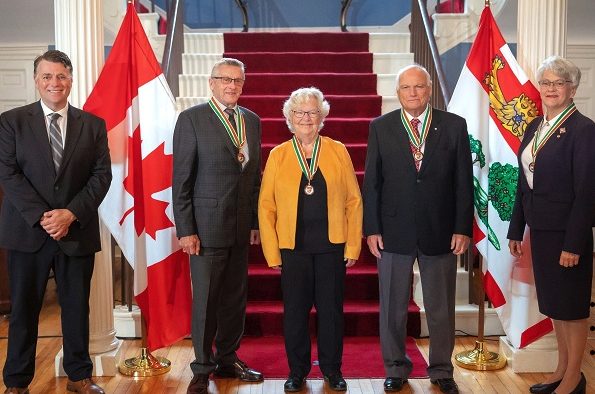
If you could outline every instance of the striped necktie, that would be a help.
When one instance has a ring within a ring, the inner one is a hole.
[[[52,147],[52,152],[53,160],[56,172],[58,173],[62,159],[63,151],[63,142],[62,135],[60,127],[58,123],[58,119],[62,116],[57,113],[53,113],[49,115],[50,121],[50,143]]]
[[[419,138],[420,134],[419,133],[419,126],[422,122],[417,118],[412,118],[411,121],[410,120],[413,130],[413,131],[418,138]],[[417,149],[410,140],[410,144],[413,155],[414,154],[416,153]],[[420,166],[420,161],[416,160],[414,160],[417,171],[419,172]],[[420,148],[421,150],[421,145]]]

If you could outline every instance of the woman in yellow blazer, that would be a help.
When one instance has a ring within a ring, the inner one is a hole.
[[[316,308],[318,321],[317,342],[320,368],[331,389],[345,392],[347,386],[341,372],[343,345],[343,303],[346,268],[352,266],[359,256],[362,239],[362,220],[363,212],[361,196],[351,159],[344,144],[318,134],[331,107],[317,88],[302,88],[293,92],[284,105],[283,112],[290,130],[294,135],[292,139],[274,148],[269,155],[263,176],[259,201],[259,225],[263,250],[269,266],[281,270],[284,310],[284,338],[290,373],[284,387],[285,392],[301,391],[311,366],[311,347],[309,329],[309,314],[313,304]]]

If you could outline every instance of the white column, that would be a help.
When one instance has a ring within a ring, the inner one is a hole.
[[[520,66],[524,70],[531,81],[535,82],[535,72],[543,60],[552,55],[566,56],[567,24],[567,0],[518,0],[517,41],[517,60]]]
[[[567,0],[518,0],[517,41],[517,60],[519,65],[525,72],[531,81],[536,85],[535,72],[543,60],[552,55],[566,56],[567,16]],[[557,343],[553,332],[522,349],[518,349],[512,346],[504,336],[500,340],[499,352],[506,357],[513,371],[517,373],[532,372],[553,372],[557,364]]]
[[[103,15],[101,0],[54,0],[55,24],[55,36],[56,48],[68,54],[73,64],[73,85],[69,101],[74,106],[82,108],[98,77],[104,62]],[[93,376],[115,376],[117,371],[116,364],[119,360],[121,343],[115,337],[113,314],[113,289],[111,247],[111,234],[101,222],[101,235],[102,251],[96,254],[93,278],[91,283],[90,310],[90,354],[94,364]],[[62,366],[62,350],[56,357],[56,376],[65,376]]]

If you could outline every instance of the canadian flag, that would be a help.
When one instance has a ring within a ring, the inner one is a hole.
[[[134,269],[134,295],[147,325],[147,345],[150,350],[167,346],[189,334],[192,300],[188,257],[179,249],[173,221],[171,187],[172,183],[172,138],[177,116],[177,106],[133,6],[129,2],[126,15],[104,67],[92,92],[84,105],[84,109],[104,119],[107,125],[113,176],[111,187],[98,211],[121,249],[124,256]]]
[[[528,123],[539,114],[541,103],[538,91],[520,68],[498,28],[488,5],[482,13],[478,32],[447,109],[466,118],[468,126],[474,163],[475,205],[474,241],[477,249],[483,257],[483,282],[486,293],[496,310],[509,341],[517,348],[521,348],[551,331],[553,327],[551,320],[538,312],[527,230],[525,236],[523,259],[517,260],[509,253],[507,233],[515,198],[518,173],[517,153]]]

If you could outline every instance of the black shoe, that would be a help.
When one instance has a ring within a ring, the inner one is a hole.
[[[208,394],[207,388],[208,389],[209,382],[208,375],[201,373],[196,373],[193,377],[189,385],[187,390],[187,394]]]
[[[302,390],[304,386],[306,379],[305,377],[301,378],[289,377],[287,381],[284,384],[284,391],[287,392],[298,392]]]
[[[554,392],[561,382],[561,380],[559,381],[547,384],[545,383],[538,383],[534,385],[531,386],[529,390],[531,393],[540,394],[550,394]]]
[[[330,388],[335,391],[346,391],[347,389],[347,385],[345,380],[340,372],[324,376],[324,381],[327,382]]]
[[[240,360],[238,360],[231,365],[225,366],[218,366],[213,373],[213,376],[217,378],[236,378],[241,381],[248,382],[259,382],[264,380],[264,379],[261,373],[257,371],[248,368],[245,363]]]
[[[441,379],[431,380],[432,385],[433,384],[437,384],[440,388],[441,393],[449,394],[457,394],[459,393],[458,386],[454,380],[453,378],[443,378]]]
[[[387,377],[384,383],[384,390],[388,392],[397,392],[402,390],[404,383],[408,380],[406,379],[395,377]]]
[[[586,390],[586,380],[582,372],[581,373],[581,379],[578,384],[573,391],[568,394],[585,394]],[[552,394],[555,394],[555,392],[552,392]]]

